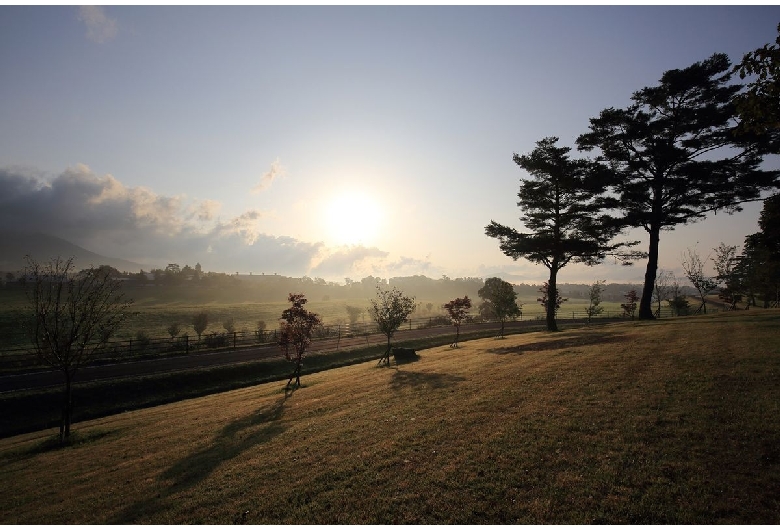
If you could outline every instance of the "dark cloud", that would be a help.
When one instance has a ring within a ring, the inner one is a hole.
[[[111,175],[97,176],[86,165],[78,165],[49,180],[33,172],[16,169],[0,169],[0,226],[23,232],[38,232],[59,237],[102,255],[134,261],[149,268],[162,267],[169,263],[190,264],[200,263],[205,270],[230,272],[277,273],[292,276],[310,275],[338,279],[364,272],[371,275],[387,258],[389,254],[379,249],[359,246],[330,249],[321,243],[309,243],[285,236],[274,236],[263,233],[259,227],[265,214],[258,210],[250,210],[231,218],[223,219],[216,217],[221,205],[214,200],[203,200],[189,204],[181,197],[164,197],[142,187],[127,187]]]

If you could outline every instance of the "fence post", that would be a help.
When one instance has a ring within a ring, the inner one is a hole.
[[[234,331],[233,334],[233,348],[235,351],[236,347],[236,336],[237,332]]]
[[[189,354],[189,346],[188,335],[186,334],[184,335],[185,343],[185,353],[188,354]]]
[[[130,338],[129,341],[128,351],[128,355],[132,355],[132,338]]]

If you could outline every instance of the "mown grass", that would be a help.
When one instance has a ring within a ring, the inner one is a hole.
[[[775,524],[780,517],[780,338],[777,334],[780,311],[756,311],[644,323],[623,323],[551,334],[543,332],[464,342],[458,350],[440,346],[420,352],[420,361],[383,369],[370,362],[305,376],[303,388],[288,394],[279,381],[75,424],[80,443],[58,450],[48,445],[52,430],[0,440],[0,521],[7,524],[106,523],[574,523]]]
[[[83,421],[121,412],[143,408],[279,380],[287,380],[293,366],[280,353],[279,357],[265,360],[142,376],[126,377],[75,384],[72,397],[75,404],[74,421]],[[5,411],[0,417],[0,437],[35,431],[59,425],[62,396],[62,387],[50,387],[39,389],[0,393],[0,410]],[[373,339],[370,345],[307,355],[301,372],[305,375],[370,360],[376,361],[385,351],[384,339]],[[449,334],[445,336],[431,336],[401,342],[404,347],[421,349],[450,343],[454,337]],[[492,336],[495,331],[479,329],[462,333],[463,340]]]

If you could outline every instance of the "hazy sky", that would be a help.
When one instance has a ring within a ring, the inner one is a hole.
[[[557,136],[569,147],[603,108],[628,106],[632,92],[657,83],[664,71],[687,66],[722,51],[737,63],[745,53],[775,40],[780,7],[526,7],[1,7],[0,17],[0,224],[51,233],[105,255],[133,260],[151,267],[200,262],[205,270],[317,276],[332,280],[423,274],[433,278],[511,274],[516,281],[542,282],[547,269],[504,256],[483,228],[492,220],[521,228],[516,202],[522,170],[512,161],[513,152],[528,153],[544,136]],[[704,255],[720,242],[740,245],[747,234],[757,231],[760,202],[731,217],[723,214],[662,235],[660,267],[677,270],[682,250],[695,244]],[[594,268],[571,266],[560,272],[559,281],[640,281],[645,263],[630,268],[607,264]],[[646,246],[645,232],[631,233]]]

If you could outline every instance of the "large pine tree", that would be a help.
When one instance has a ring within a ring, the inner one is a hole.
[[[578,137],[577,144],[581,150],[600,149],[597,159],[611,176],[628,226],[645,228],[649,235],[648,259],[639,311],[639,318],[653,319],[651,303],[658,263],[660,231],[701,219],[709,212],[724,210],[730,213],[739,210],[739,203],[759,199],[762,191],[778,186],[778,172],[758,170],[765,147],[755,142],[756,138],[739,137],[733,133],[737,125],[734,98],[741,88],[740,84],[730,84],[732,73],[728,56],[716,53],[708,59],[685,68],[665,72],[657,86],[644,88],[632,96],[633,104],[625,109],[607,108],[590,121],[590,132]]]

